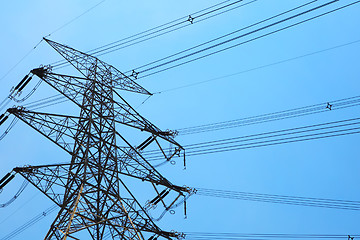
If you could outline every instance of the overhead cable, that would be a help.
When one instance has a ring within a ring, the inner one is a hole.
[[[283,195],[267,194],[259,193],[243,192],[223,190],[202,188],[194,188],[197,189],[196,195],[220,198],[226,198],[240,200],[251,201],[272,203],[283,204],[312,207],[329,208],[347,210],[351,210],[360,211],[360,201],[339,200],[335,199],[319,198],[307,197],[293,196]]]
[[[107,54],[111,53],[115,51],[135,45],[149,40],[175,31],[191,25],[225,13],[239,8],[259,0],[252,0],[243,4],[240,4],[245,0],[239,0],[233,1],[227,0],[196,12],[169,22],[139,33],[130,36],[96,48],[86,52],[87,54],[91,54],[98,57]],[[61,68],[69,64],[65,60],[61,60],[50,64],[56,69]]]
[[[217,140],[203,142],[190,144],[182,146],[186,149],[186,156],[192,156],[217,153],[263,147],[298,142],[321,139],[356,134],[360,133],[360,118],[350,119],[306,126],[262,133]],[[162,160],[161,152],[157,150],[149,151],[151,150],[143,152],[143,154],[149,161]]]
[[[360,3],[360,1],[356,1],[346,5],[321,13],[317,15],[280,28],[273,30],[272,31],[243,41],[205,54],[198,56],[199,54],[213,49],[232,42],[245,37],[250,36],[253,34],[286,22],[319,9],[335,3],[339,0],[334,0],[329,2],[286,18],[243,34],[199,50],[189,53],[185,55],[145,69],[141,71],[135,70],[139,76],[138,75],[137,79],[144,78],[177,67],[217,54],[222,52],[263,38],[274,34],[294,27],[302,24],[341,10],[354,5]],[[194,58],[188,59],[190,60],[184,60],[189,58],[194,56]],[[182,60],[186,61],[179,62],[181,63],[175,63]],[[148,71],[150,73],[143,74]],[[131,72],[128,71],[124,73]]]
[[[67,22],[62,25],[47,35],[46,34],[45,38],[48,37],[64,28],[69,25],[71,24],[86,14],[100,5],[106,1],[107,0],[103,0],[101,1],[96,4],[79,15]]]
[[[212,123],[195,126],[176,129],[178,135],[182,135],[197,134],[206,132],[222,130],[239,127],[281,120],[309,115],[314,114],[327,112],[331,112],[337,110],[344,109],[352,107],[356,107],[360,105],[360,96],[355,96],[337,100],[316,104],[276,112],[249,117],[226,121]],[[35,110],[57,104],[69,100],[60,94],[53,96],[49,97],[26,104],[24,106],[31,110]]]
[[[228,37],[237,33],[256,26],[269,21],[277,18],[281,16],[294,11],[302,8],[306,6],[314,3],[318,1],[316,0],[312,0],[314,1],[311,1],[296,7],[289,10],[287,10],[281,13],[257,22],[255,23],[239,29],[235,31],[229,33],[216,38],[197,45],[193,47],[186,49],[176,53],[157,60],[146,64],[135,68],[137,71],[141,71],[142,68],[146,67],[165,60],[182,54],[205,45],[212,43],[224,38]],[[129,71],[128,71],[124,73],[129,73]],[[144,70],[143,72],[147,71],[148,70]]]
[[[58,207],[58,206],[54,204],[41,213],[32,218],[32,219],[16,229],[10,233],[1,238],[0,240],[8,240],[13,238],[38,222],[47,216],[51,213],[55,211]]]
[[[229,232],[225,233],[213,232],[184,232],[187,240],[216,239],[234,239],[253,240],[257,240],[280,239],[338,239],[349,240],[360,237],[359,234],[352,235],[342,234],[304,234],[278,233],[233,233]]]
[[[256,67],[242,71],[222,76],[186,85],[178,87],[162,90],[153,94],[158,94],[185,88],[190,87],[209,82],[235,76],[239,74],[245,73],[253,71],[280,64],[295,60],[306,57],[336,49],[351,45],[356,44],[360,42],[360,40],[353,41],[331,47],[302,55],[283,60]],[[70,100],[61,94],[56,95],[52,96],[42,99],[27,104],[23,106],[25,106],[32,110],[35,110],[59,104]],[[0,112],[4,108],[6,104],[0,103]],[[10,102],[12,100],[5,98],[6,101]]]
[[[155,94],[159,94],[178,90],[195,86],[219,80],[236,76],[242,74],[262,69],[289,62],[303,58],[326,52],[347,46],[360,43],[360,39],[348,42],[338,45],[308,53],[285,59],[278,61],[262,65],[251,68],[236,72],[216,77],[188,84],[162,90],[152,93]]]
[[[178,135],[196,134],[205,132],[214,131],[232,128],[245,126],[279,120],[303,116],[342,109],[351,107],[355,107],[360,105],[360,96],[353,97],[312,105],[282,111],[250,117],[242,118],[233,120],[214,123],[206,124],[190,127],[177,129]]]
[[[20,64],[43,42],[43,39],[42,39],[27,53],[11,68],[0,78],[0,80],[4,79],[6,77]],[[107,0],[103,0],[97,4],[84,12],[70,21],[64,24],[46,36],[49,36],[62,29],[69,25],[90,11],[98,6],[102,3],[106,1]]]
[[[35,110],[58,104],[69,101],[69,99],[65,97],[65,96],[61,94],[59,94],[52,96],[48,97],[25,104],[24,107],[25,107],[31,110]]]

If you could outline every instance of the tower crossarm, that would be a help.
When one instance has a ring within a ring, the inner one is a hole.
[[[108,229],[107,233],[112,235],[113,238],[127,239],[127,238],[144,240],[141,231],[149,232],[168,239],[178,238],[179,235],[170,232],[162,231],[150,218],[133,195],[129,192],[129,196],[123,197],[119,196],[115,190],[113,191],[107,188],[100,188],[94,179],[88,179],[81,181],[79,175],[74,171],[79,171],[80,164],[55,164],[51,165],[31,166],[13,168],[15,172],[21,175],[60,207],[60,211],[51,228],[48,235],[45,239],[63,239],[64,236],[71,236],[76,233],[86,229],[91,233],[98,224]],[[99,213],[95,211],[96,207],[88,196],[92,194],[96,188],[103,194],[108,196],[104,207],[106,211]],[[69,187],[67,179],[72,179],[80,185],[80,192],[75,186]],[[65,217],[70,215],[73,223],[70,228],[68,224],[62,220]],[[65,188],[67,191],[67,198],[64,199]],[[72,203],[69,199],[78,199]],[[124,192],[129,191],[125,185]],[[98,239],[94,236],[93,239]]]
[[[175,132],[169,131],[163,131],[149,121],[138,113],[129,103],[115,91],[113,92],[119,97],[120,101],[114,101],[115,109],[115,122],[126,124],[123,122],[130,116],[136,121],[129,121],[126,125],[135,127],[142,131],[146,131],[163,139],[177,146],[182,149],[184,148],[178,143],[174,140]]]
[[[22,107],[18,107],[14,108],[11,108],[7,110],[9,113],[14,115],[18,118],[50,140],[70,154],[73,155],[73,148],[75,139],[79,124],[80,117],[62,115],[58,114],[51,114],[29,111]]]
[[[60,207],[63,205],[64,190],[66,187],[66,183],[69,175],[75,175],[69,171],[70,164],[53,164],[55,165],[48,164],[50,165],[33,166],[17,167],[12,170],[19,174],[33,185],[45,195],[49,198]]]
[[[174,140],[175,133],[170,131],[163,131],[139,114],[128,102],[115,91],[113,91],[120,100],[116,101],[109,92],[109,96],[103,95],[102,97],[107,101],[113,103],[114,109],[110,110],[114,112],[114,116],[98,116],[105,118],[111,118],[117,123],[132,127],[144,131],[148,132],[161,138],[173,144],[182,149],[182,146]],[[99,81],[81,77],[53,73],[50,67],[41,67],[31,70],[31,73],[39,77],[56,90],[78,106],[86,111],[86,110],[82,104],[82,100],[87,90],[89,81]],[[107,105],[102,105],[102,107],[110,107]],[[106,84],[105,82],[100,84]]]
[[[37,131],[74,157],[77,158],[77,153],[75,153],[73,147],[78,139],[77,135],[81,133],[82,122],[86,122],[88,119],[79,117],[56,114],[44,113],[29,111],[22,107],[8,109],[9,113],[13,114],[18,118]],[[110,143],[105,140],[100,138],[96,135],[92,135],[92,137],[95,141],[99,141],[115,149],[117,151],[111,157],[118,165],[117,171],[121,174],[157,184],[161,185],[181,193],[183,190],[170,182],[157,171],[135,148],[130,146],[126,147],[120,147]],[[113,170],[112,166],[104,166],[104,168],[112,168],[108,170]],[[86,143],[77,142],[77,144],[83,145]],[[118,136],[122,138],[122,137],[119,133],[115,131]]]
[[[151,93],[114,67],[113,66],[102,61],[96,57],[77,50],[71,47],[52,41],[48,39],[44,38],[45,41],[52,47],[71,64],[80,72],[86,77],[90,76],[94,72],[103,79],[107,81],[114,87],[118,89],[139,93],[148,95],[152,95]]]

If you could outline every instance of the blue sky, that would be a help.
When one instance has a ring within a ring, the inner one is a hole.
[[[156,94],[142,104],[146,97],[138,94],[121,93],[140,113],[162,129],[174,129],[247,117],[310,105],[359,95],[359,58],[360,42],[302,58],[194,86]],[[0,19],[2,34],[0,49],[0,94],[1,100],[7,97],[12,86],[16,85],[30,70],[42,64],[52,63],[62,58],[44,41],[11,71],[7,72],[45,36],[52,33],[48,38],[83,51],[89,50],[190,14],[221,1],[123,1],[107,0],[75,21],[58,29],[100,1],[37,1],[8,1],[1,4]],[[359,200],[359,135],[341,137],[191,157],[187,159],[187,170],[182,169],[181,159],[175,166],[169,165],[159,168],[160,172],[177,185],[250,192],[354,200]],[[151,92],[158,92],[224,76],[359,40],[360,3],[351,7],[215,55],[137,81]],[[296,233],[357,234],[360,217],[358,211],[353,211],[242,201],[193,195],[188,202],[188,218],[183,220],[182,207],[177,210],[175,215],[168,215],[157,224],[165,230],[188,232]],[[246,6],[168,34],[100,57],[123,72],[225,34],[310,1],[259,0]],[[68,155],[20,121],[0,143],[0,177],[16,166],[63,162],[70,160]],[[359,117],[359,107],[346,109],[262,124],[192,135],[178,136],[177,141],[182,145]],[[0,211],[0,238],[52,205],[50,201],[30,185],[16,202]],[[45,235],[54,217],[55,212],[13,239],[39,239]],[[24,180],[18,175],[0,195],[0,204],[12,196]],[[43,83],[28,102],[57,94]],[[76,114],[67,103],[40,110],[46,112]],[[317,12],[323,12],[354,1],[341,0]],[[62,73],[72,73],[72,68],[63,68],[56,71]],[[4,131],[9,121],[0,127],[0,134]],[[330,1],[319,0],[314,6]],[[23,93],[30,90],[30,85]]]

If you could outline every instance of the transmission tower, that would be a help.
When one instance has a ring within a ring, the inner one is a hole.
[[[143,156],[142,151],[151,144],[160,149],[164,156],[165,161],[169,161],[185,149],[174,140],[175,132],[169,131],[162,131],[142,116],[133,108],[124,99],[116,90],[123,90],[148,95],[152,95],[147,90],[112,66],[95,57],[50,40],[43,39],[51,46],[81,73],[82,77],[54,73],[51,66],[44,66],[34,69],[19,83],[18,88],[27,83],[29,78],[37,76],[71,101],[80,108],[80,116],[75,116],[31,111],[21,106],[8,109],[7,112],[14,115],[71,155],[71,162],[62,164],[51,164],[36,166],[16,167],[13,171],[21,175],[56,204],[60,209],[47,234],[44,239],[77,239],[77,233],[86,229],[92,239],[100,240],[107,236],[113,239],[156,239],[160,237],[168,239],[181,238],[185,236],[181,233],[161,230],[155,223],[149,211],[158,205],[164,210],[161,216],[184,202],[196,190],[186,187],[181,187],[173,184],[159,173]],[[124,182],[121,176],[126,176],[142,180],[153,186],[155,195],[142,206]],[[148,133],[149,137],[137,146],[132,145],[116,129],[116,124],[122,124]],[[162,148],[164,142],[173,146],[170,150]]]

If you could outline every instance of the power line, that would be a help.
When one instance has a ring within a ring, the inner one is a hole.
[[[245,37],[274,26],[283,23],[300,16],[311,12],[327,6],[336,2],[339,0],[334,0],[329,2],[308,10],[302,12],[268,25],[227,40],[210,46],[177,58],[168,61],[148,68],[142,71],[135,71],[139,74],[150,71],[150,73],[137,77],[138,79],[143,78],[169,70],[173,68],[177,67],[208,57],[212,55],[217,54],[230,49],[255,41],[274,34],[294,27],[302,24],[316,19],[335,12],[351,6],[360,2],[360,1],[356,1],[346,5],[336,8],[306,19],[272,31],[268,33],[252,38],[212,52],[181,62],[177,64],[166,67],[165,66],[193,56],[234,41],[239,39]],[[161,68],[160,71],[155,69]]]
[[[28,228],[32,226],[47,216],[58,208],[58,206],[57,205],[53,205],[41,213],[32,218],[32,219],[16,229],[2,238],[0,240],[8,240],[13,238],[24,231]]]
[[[351,97],[319,104],[315,104],[303,107],[255,116],[233,120],[220,122],[185,128],[177,129],[179,135],[195,134],[232,128],[264,123],[272,121],[284,120],[285,119],[332,111],[352,107],[360,106],[360,96],[354,96],[356,97]],[[229,147],[229,139],[221,141],[224,144],[228,144],[222,149],[216,149],[223,151],[237,150],[265,146],[287,143],[285,140],[289,140],[292,142],[305,141],[304,135],[300,140],[297,135],[293,137],[284,139],[271,140],[265,143],[261,142],[253,142]],[[190,144],[186,146],[187,150],[187,156],[209,153],[213,153],[210,148],[204,149],[206,144],[200,144],[202,148],[194,147],[199,144]],[[49,104],[46,106],[57,104],[57,102],[53,103],[53,100],[57,101],[62,98],[58,96],[48,97],[48,102],[40,100],[36,101],[29,105],[29,108],[35,109],[44,107],[44,105],[39,106],[39,101],[43,104]],[[153,157],[153,161],[158,159],[156,158],[161,156],[160,152],[156,151],[147,151],[143,153],[146,156]],[[244,141],[249,141],[249,137],[253,137],[267,135],[268,138],[273,137],[275,132],[271,132],[269,133],[251,135],[253,136],[241,137]],[[329,132],[325,133],[322,133],[322,136],[317,135],[317,138],[311,135],[307,136],[312,138],[308,140],[323,138],[326,137],[330,137]],[[331,135],[332,136],[340,136],[348,130],[344,129],[339,134]],[[0,138],[0,141],[9,131],[8,129]],[[9,128],[12,128],[16,122],[10,125]],[[357,132],[355,131],[351,131],[352,134]],[[291,132],[290,136],[295,133]],[[309,127],[304,127],[302,128],[306,129]],[[282,130],[286,132],[290,130]],[[350,134],[348,131],[346,135]],[[315,131],[313,128],[311,131]],[[237,140],[236,143],[240,143]],[[195,148],[198,148],[195,152]]]
[[[228,195],[231,196],[229,197],[235,196],[237,195],[232,193]],[[217,197],[219,196],[216,196],[217,192],[216,195],[213,191],[212,195],[213,194],[212,196]],[[238,192],[237,194],[239,194]],[[48,103],[49,105],[49,102]],[[343,126],[344,126],[344,125],[343,124]],[[263,194],[262,193],[262,195],[263,195]]]
[[[338,45],[334,46],[324,49],[297,56],[271,63],[259,66],[241,71],[209,79],[177,87],[161,90],[153,94],[159,94],[163,93],[177,90],[190,87],[214,81],[227,78],[246,73],[258,70],[277,65],[284,63],[290,62],[296,60],[314,55],[322,53],[340,48],[354,44],[356,44],[360,42],[360,38],[359,40],[357,40]]]
[[[280,239],[342,239],[346,240],[347,239],[360,237],[360,235],[333,234],[301,234],[279,233],[232,233],[226,232],[228,233],[210,232],[185,232],[186,236],[186,239],[190,240],[213,239],[234,239],[253,240],[257,240]]]
[[[138,74],[153,70],[181,60],[201,53],[228,43],[244,37],[266,29],[300,16],[337,2],[339,0],[334,0],[329,2],[297,14],[289,17],[268,25],[233,38],[213,45],[197,51],[190,53],[186,55],[157,65],[146,69],[141,71],[134,71],[145,66],[147,66],[180,54],[186,52],[195,48],[214,41],[237,32],[259,24],[297,9],[317,1],[311,1],[294,9],[289,10],[274,16],[268,19],[263,20],[259,22],[231,33],[191,48],[150,63],[126,72],[124,73],[136,72],[136,77],[138,79],[150,76],[167,70],[195,61],[233,48],[262,38],[273,34],[296,26],[315,19],[329,14],[343,9],[351,6],[360,2],[360,1],[356,1],[351,3],[307,19],[273,31],[269,33],[262,35],[222,49],[185,61],[175,65],[170,66],[148,74],[143,76],[137,77]],[[54,67],[59,67],[59,65],[54,65]]]
[[[360,40],[357,40],[338,45],[328,48],[317,51],[302,55],[283,60],[276,62],[264,65],[246,70],[223,76],[218,77],[203,81],[178,87],[173,88],[159,91],[153,94],[158,94],[171,91],[194,86],[212,81],[234,76],[240,74],[249,72],[276,65],[291,61],[310,56],[328,51],[347,46],[353,44],[359,43]],[[32,102],[25,105],[34,110],[39,109],[69,101],[69,100],[61,94],[56,95]]]
[[[0,81],[6,77],[20,64],[39,46],[42,43],[43,39],[42,39],[27,53],[12,67],[0,78]],[[49,36],[59,31],[72,23],[76,20],[78,19],[95,8],[107,0],[102,0],[102,1],[95,5],[78,16],[66,23],[61,26],[46,36]]]
[[[38,100],[35,101],[24,105],[26,107],[32,110],[40,109],[43,108],[54,105],[69,101],[70,100],[61,94],[56,94],[58,95],[55,95]]]
[[[300,234],[278,233],[274,234],[274,233],[269,234],[263,233],[226,233],[204,232],[185,232],[186,239],[228,239],[261,240],[272,239],[276,238],[297,239],[345,239],[351,235],[329,234]],[[53,206],[45,210],[20,227],[15,230],[0,240],[7,240],[13,238],[42,219],[55,210],[57,206],[53,204]],[[205,189],[199,188],[198,195],[208,196],[207,193],[201,195],[201,192],[217,192],[218,190],[209,189]],[[242,192],[224,191],[221,190],[222,193],[230,193],[234,196]],[[360,237],[360,235],[352,234],[351,237]],[[328,200],[332,201],[332,199],[320,199],[323,200]],[[280,195],[276,195],[274,196],[285,197]],[[354,202],[352,201],[343,201],[346,202]],[[211,197],[218,197],[216,196],[209,196]],[[226,195],[225,198],[229,198]],[[312,199],[310,198],[304,198],[307,199]],[[109,236],[111,234],[106,234]],[[107,239],[105,235],[105,239]],[[290,196],[285,196],[286,197]]]
[[[178,134],[181,135],[196,134],[205,132],[214,131],[257,124],[274,121],[303,116],[342,109],[351,107],[355,107],[360,105],[360,96],[353,97],[337,100],[318,104],[297,108],[266,114],[227,121],[219,122],[184,128],[177,129]]]
[[[312,207],[329,208],[347,210],[351,210],[360,211],[360,201],[339,200],[335,199],[318,198],[308,197],[293,196],[283,195],[267,194],[246,192],[233,191],[212,189],[202,188],[197,188],[197,195],[212,197],[220,198],[224,198],[249,201],[263,202],[272,203],[283,204]]]
[[[293,138],[288,138],[276,140],[267,141],[258,143],[234,145],[235,146],[229,146],[218,148],[212,148],[199,150],[190,152],[186,151],[186,156],[192,156],[209,154],[220,153],[224,152],[241,150],[254,148],[271,146],[283,144],[299,142],[312,140],[316,140],[326,138],[358,134],[360,133],[360,128],[354,128],[350,129],[322,133],[321,136],[315,136],[309,135],[301,139],[290,140]],[[149,161],[161,160],[160,157],[160,153],[158,157],[149,158]],[[319,133],[314,135],[320,135]],[[299,137],[294,137],[295,139]]]
[[[263,123],[297,117],[320,113],[333,111],[347,108],[351,107],[355,107],[359,106],[360,102],[360,96],[351,97],[312,105],[302,107],[285,110],[272,113],[264,114],[232,120],[194,126],[176,129],[179,135],[197,134],[205,132],[222,130],[232,128],[246,126],[250,125]],[[25,105],[23,105],[29,109],[34,110],[46,107],[68,101],[68,99],[64,97],[60,94],[53,96],[49,97],[32,102]]]
[[[7,77],[11,72],[27,58],[41,43],[44,40],[40,40],[33,48],[22,57],[19,61],[4,74],[0,79],[0,81]]]
[[[201,22],[208,19],[225,13],[258,1],[259,0],[252,0],[249,2],[233,7],[231,7],[236,4],[242,3],[244,0],[238,0],[236,1],[231,3],[213,10],[203,13],[197,16],[196,13],[190,15],[183,18],[182,17],[183,20],[179,23],[173,25],[153,32],[144,36],[136,38],[130,41],[110,47],[108,47],[105,49],[99,50],[95,52],[91,52],[91,53],[96,55],[97,56],[101,56],[124,48],[129,47],[142,42],[158,37],[163,35],[180,29],[191,25],[192,24]],[[160,34],[132,43],[134,41],[148,36],[157,33],[161,32],[168,29],[172,27],[174,27],[186,23],[187,25],[175,28],[169,31],[166,31]],[[206,15],[208,15],[223,9],[229,8],[230,6],[231,8],[218,13],[209,16]],[[125,45],[126,43],[130,43],[132,44]],[[206,9],[210,9],[213,7],[210,7]],[[201,18],[205,16],[207,16],[208,17],[203,18]],[[198,13],[202,12],[203,11],[199,11]],[[217,6],[218,4],[214,5]]]
[[[169,22],[139,33],[130,36],[96,48],[86,52],[95,56],[101,56],[107,54],[141,43],[161,36],[181,29],[189,26],[193,24],[198,23],[213,17],[221,15],[230,11],[234,10],[252,3],[258,0],[253,0],[247,3],[241,4],[244,0],[236,0],[228,4],[229,0],[227,0],[196,12]],[[58,69],[68,65],[66,61],[62,60],[50,64],[56,69]]]
[[[269,132],[223,139],[183,145],[186,150],[186,156],[192,156],[217,153],[254,148],[283,144],[306,141],[348,135],[360,133],[360,118],[351,119],[312,125]],[[146,151],[142,154],[152,161],[160,160],[161,152],[154,150],[152,151]]]
[[[0,220],[0,225],[4,223],[11,217],[20,210],[32,200],[40,193],[38,191],[37,193],[32,196],[32,197],[25,201],[26,202],[21,205],[9,215],[6,217],[1,221]]]
[[[72,19],[59,27],[53,31],[49,34],[45,36],[45,38],[48,37],[64,28],[77,20],[86,14],[100,5],[106,1],[107,0],[103,0],[101,1],[95,5],[85,11],[81,14]]]
[[[176,53],[163,58],[157,60],[135,68],[138,71],[143,68],[154,64],[165,60],[179,55],[200,47],[227,37],[233,35],[237,33],[256,26],[281,16],[299,9],[316,2],[316,0],[314,0],[296,7],[273,16],[249,25],[245,27],[241,28],[237,30],[224,35],[216,38],[197,45],[193,47],[186,49]],[[124,73],[129,73],[129,71],[128,71]],[[147,71],[148,70],[144,70],[143,72]]]

